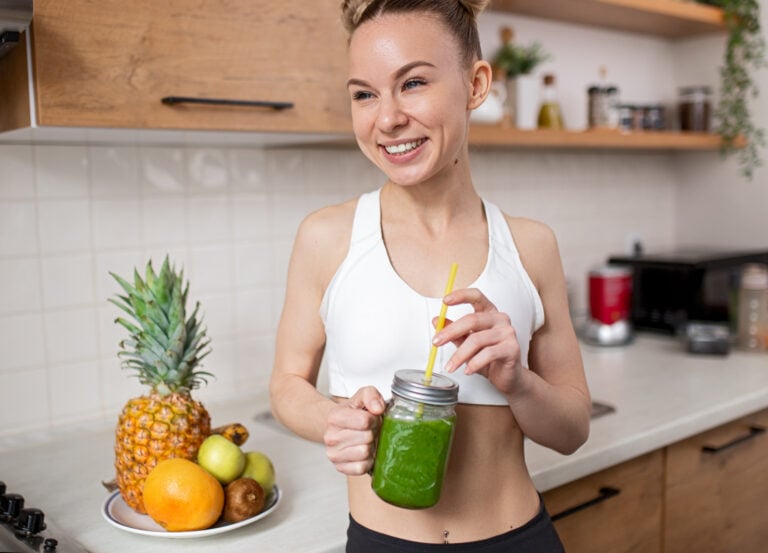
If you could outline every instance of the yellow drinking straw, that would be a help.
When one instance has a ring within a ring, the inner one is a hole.
[[[438,348],[436,345],[432,345],[423,381],[424,385],[430,385],[432,380],[432,374]],[[450,270],[449,278],[445,289],[444,296],[450,294],[453,288],[454,283],[458,267],[458,263],[452,263]],[[444,326],[448,307],[443,301],[441,308],[438,321],[436,327],[436,333],[440,332]]]

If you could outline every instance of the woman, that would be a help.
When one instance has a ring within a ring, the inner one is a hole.
[[[299,435],[325,444],[328,458],[347,477],[350,514],[347,551],[429,551],[438,546],[447,551],[563,551],[524,463],[523,437],[566,454],[575,451],[588,436],[590,403],[577,341],[569,318],[563,272],[555,238],[547,226],[530,220],[508,217],[477,195],[471,179],[467,140],[470,112],[484,102],[491,84],[491,68],[481,57],[475,18],[487,2],[463,0],[346,0],[341,8],[349,33],[349,88],[355,137],[361,150],[387,177],[381,189],[343,204],[322,209],[308,216],[300,226],[290,264],[285,304],[278,331],[275,365],[270,384],[274,416]],[[381,501],[371,489],[372,451],[394,371],[405,368],[425,368],[432,339],[441,348],[436,368],[459,383],[456,431],[440,502],[427,510],[404,510]],[[331,399],[316,391],[317,374],[324,354],[328,363]],[[441,299],[451,262],[459,263],[455,291]],[[432,336],[442,300],[449,306],[445,329]]]

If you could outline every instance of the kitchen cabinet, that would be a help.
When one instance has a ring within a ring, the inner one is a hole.
[[[765,467],[768,456],[768,409],[698,435],[668,447],[667,454],[665,524],[664,540],[666,553],[681,553],[692,551],[703,553],[723,553],[733,551],[764,551],[768,540],[768,527],[765,516],[765,507],[768,502],[768,472]]]
[[[545,504],[566,549],[569,553],[622,552],[660,552],[663,490],[663,450],[657,450],[650,453],[554,489],[543,494]]]
[[[304,0],[252,0],[246,3],[227,0],[170,1],[138,0],[126,2],[115,0],[37,0],[31,30],[31,55],[33,106],[29,105],[27,54],[25,47],[17,47],[0,63],[0,81],[12,83],[12,88],[0,101],[0,131],[29,126],[62,127],[336,133],[350,131],[348,100],[344,86],[346,43],[336,0],[315,0],[310,8]],[[287,103],[293,107],[281,108],[203,103],[163,103],[169,97],[185,97],[206,101],[214,99]],[[37,120],[29,114],[32,106]]]

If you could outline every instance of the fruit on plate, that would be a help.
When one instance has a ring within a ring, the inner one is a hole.
[[[224,490],[218,481],[201,467],[192,461],[180,458],[162,460],[154,467],[145,480],[143,498],[147,514],[169,532],[202,530],[210,527],[220,518],[224,505]]]
[[[252,517],[260,513],[264,508],[266,501],[266,496],[264,491],[260,484],[254,479],[246,477],[235,479],[224,488],[225,497],[224,509],[222,515],[224,521],[232,523],[241,521]]]
[[[240,447],[219,434],[212,434],[205,439],[198,450],[197,460],[198,464],[215,477],[221,484],[226,485],[238,478],[242,473],[246,463],[246,457]]]
[[[211,434],[219,434],[239,446],[242,446],[247,440],[249,436],[249,433],[246,427],[240,423],[232,423],[227,425],[216,427],[211,430]]]
[[[250,451],[245,453],[245,467],[242,472],[241,476],[251,478],[257,481],[262,487],[267,496],[271,495],[275,482],[275,472],[273,464],[268,456],[262,452],[256,451]]]
[[[210,433],[210,416],[202,404],[191,397],[191,392],[202,384],[211,373],[200,370],[200,362],[210,351],[208,337],[198,314],[199,302],[188,317],[186,307],[189,284],[183,283],[183,271],[177,273],[166,256],[159,274],[155,274],[150,260],[147,265],[144,280],[135,269],[132,284],[111,272],[125,293],[109,300],[130,316],[130,320],[119,316],[115,322],[126,328],[131,336],[120,342],[122,367],[134,371],[140,382],[150,388],[147,394],[128,400],[119,417],[116,431],[115,450],[116,479],[123,499],[136,512],[145,513],[142,491],[146,477],[159,461],[170,458],[194,459],[202,442]]]

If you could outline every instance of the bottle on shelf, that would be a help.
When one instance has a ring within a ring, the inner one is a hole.
[[[601,128],[614,129],[618,128],[620,115],[619,88],[615,85],[607,83],[606,77],[607,71],[605,66],[599,67],[599,81],[588,88],[588,122],[590,128]]]
[[[557,91],[555,85],[555,76],[550,73],[543,75],[543,86],[541,98],[541,104],[538,117],[538,127],[541,129],[551,129],[560,130],[565,129],[558,99]]]
[[[764,264],[752,263],[746,265],[742,268],[738,307],[738,344],[740,348],[753,351],[763,351],[768,349],[768,266]]]

